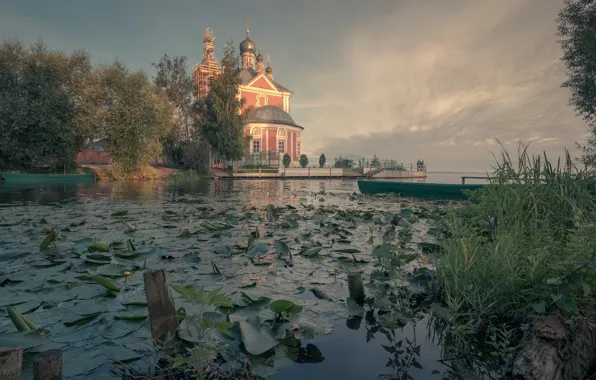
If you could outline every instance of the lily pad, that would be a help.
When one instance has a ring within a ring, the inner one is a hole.
[[[122,277],[126,276],[125,272],[127,272],[129,268],[125,265],[121,264],[108,264],[100,267],[96,269],[97,274],[101,276],[112,277]]]
[[[248,353],[255,355],[260,355],[268,351],[278,345],[279,342],[269,328],[265,325],[261,325],[261,320],[257,316],[238,322],[241,331],[243,344]]]
[[[89,252],[109,252],[110,248],[108,244],[104,242],[98,241],[91,243],[87,248]]]
[[[259,243],[251,247],[247,253],[248,257],[253,258],[258,255],[259,256],[264,256],[268,252],[270,248],[267,244],[263,243]]]
[[[277,252],[280,256],[284,256],[288,255],[288,256],[292,257],[290,249],[288,245],[284,242],[280,240],[275,240],[274,243],[275,248]]]

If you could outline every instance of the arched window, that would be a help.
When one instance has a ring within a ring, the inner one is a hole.
[[[285,129],[281,128],[279,128],[278,131],[278,136],[281,137],[286,137],[286,133]]]
[[[252,146],[253,150],[252,148],[253,153],[260,153],[260,140],[253,140]]]
[[[285,152],[285,141],[279,141],[278,144],[278,153],[280,154],[284,154]]]
[[[259,128],[253,128],[251,131],[251,136],[260,136],[261,134],[261,132]]]

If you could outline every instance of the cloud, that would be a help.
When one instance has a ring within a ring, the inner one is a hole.
[[[557,41],[555,19],[561,4],[558,0],[459,0],[441,1],[417,0],[403,2],[391,12],[365,25],[354,26],[340,43],[342,54],[339,65],[332,71],[319,71],[311,77],[310,86],[329,89],[319,96],[293,105],[293,112],[306,128],[305,144],[312,153],[325,151],[328,157],[350,153],[369,156],[376,155],[410,162],[422,157],[435,170],[484,170],[492,164],[490,149],[499,152],[495,137],[512,148],[519,140],[530,142],[533,150],[546,149],[557,155],[584,137],[586,128],[568,105],[569,92],[559,86],[565,80],[565,68],[559,58],[561,54]]]

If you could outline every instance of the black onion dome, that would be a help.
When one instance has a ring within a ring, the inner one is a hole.
[[[266,69],[266,73],[269,74],[273,73],[272,72],[272,69],[269,65]]]
[[[256,47],[254,42],[247,37],[247,38],[240,43],[240,53],[248,53],[246,52],[252,53],[254,54],[256,50]]]
[[[263,57],[261,53],[259,53],[256,57],[257,62],[263,62]]]
[[[278,107],[273,105],[266,105],[255,109],[249,112],[248,117],[248,123],[263,123],[276,124],[287,125],[304,129],[295,123],[292,118],[289,114]]]

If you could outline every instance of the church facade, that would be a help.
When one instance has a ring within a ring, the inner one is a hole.
[[[290,115],[292,91],[275,81],[269,57],[265,68],[264,58],[260,51],[257,52],[256,45],[250,38],[249,24],[247,21],[246,38],[240,44],[240,50],[241,66],[237,72],[241,80],[237,97],[246,99],[243,111],[248,111],[248,120],[244,133],[249,139],[248,153],[255,155],[272,153],[281,157],[287,153],[293,161],[298,161],[302,150],[302,137],[304,128],[294,122]],[[203,43],[203,60],[193,68],[193,79],[198,86],[198,97],[205,96],[209,88],[209,81],[221,73],[221,69],[215,57],[214,50],[214,37],[212,32],[208,27],[205,33]]]

